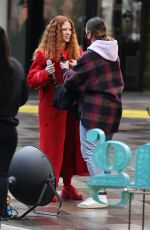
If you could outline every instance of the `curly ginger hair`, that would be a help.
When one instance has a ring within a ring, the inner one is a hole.
[[[64,47],[62,47],[63,40],[62,39],[62,31],[61,29],[63,24],[67,21],[70,23],[72,30],[70,41],[67,43],[65,48],[69,48],[69,59],[74,59],[76,60],[80,55],[80,48],[78,43],[74,25],[71,19],[68,18],[64,16],[59,15],[49,22],[49,23],[46,27],[43,33],[41,40],[37,49],[44,53],[45,57],[57,61],[59,61],[61,56],[64,51]]]

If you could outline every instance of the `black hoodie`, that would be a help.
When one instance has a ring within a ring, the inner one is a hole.
[[[6,77],[7,84],[10,85],[10,88],[7,87],[7,90],[9,90],[10,95],[6,97],[5,96],[5,87],[3,91],[2,89],[0,100],[0,122],[5,123],[12,125],[16,125],[18,124],[18,120],[16,118],[17,112],[18,114],[19,107],[25,104],[28,98],[28,89],[23,69],[19,62],[15,59],[11,57],[10,59],[11,67],[12,65],[11,72],[8,72],[11,76]],[[11,81],[11,85],[10,83]]]

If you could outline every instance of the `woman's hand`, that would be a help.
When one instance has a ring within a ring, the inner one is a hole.
[[[50,75],[54,73],[55,71],[55,69],[54,64],[49,64],[45,69],[47,74]]]
[[[60,62],[60,65],[61,69],[69,69],[69,60],[65,61],[67,62]]]

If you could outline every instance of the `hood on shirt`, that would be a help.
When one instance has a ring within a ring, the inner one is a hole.
[[[91,50],[95,52],[101,56],[105,59],[111,61],[116,61],[118,57],[118,45],[117,40],[106,41],[104,40],[97,40],[95,41],[86,49]]]

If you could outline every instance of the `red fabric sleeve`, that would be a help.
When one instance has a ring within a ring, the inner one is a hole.
[[[46,64],[46,60],[42,53],[39,51],[37,51],[35,57],[35,59],[34,59],[32,64],[29,70],[29,72],[27,76],[27,81],[30,88],[36,89],[46,86],[50,81],[50,79],[48,75],[45,70]]]

